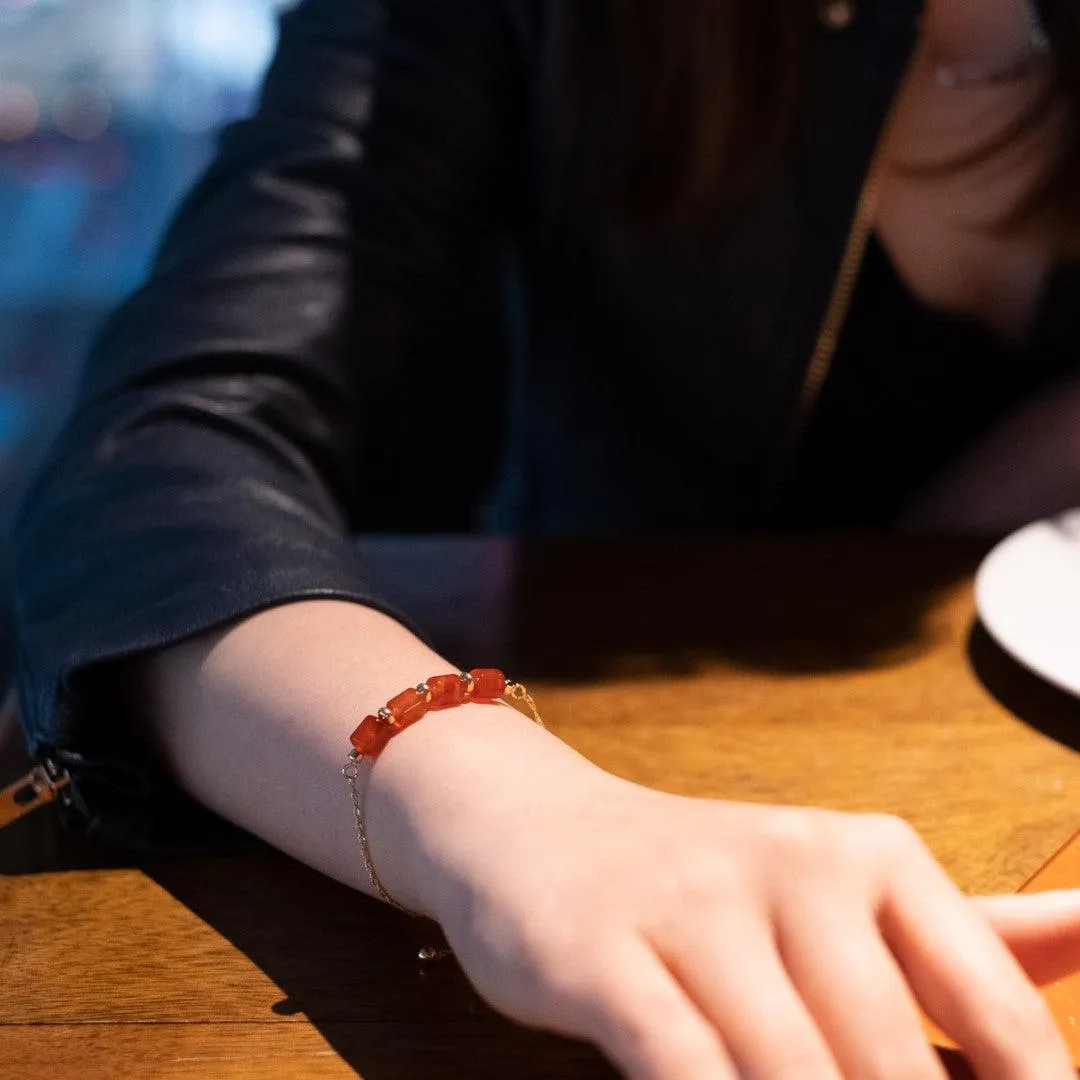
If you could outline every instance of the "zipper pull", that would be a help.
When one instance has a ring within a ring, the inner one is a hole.
[[[0,790],[0,830],[37,809],[55,801],[63,788],[67,787],[70,782],[70,776],[66,770],[59,771],[54,778],[44,766],[37,766],[18,781]]]

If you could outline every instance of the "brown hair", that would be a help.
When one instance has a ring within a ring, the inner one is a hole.
[[[570,184],[578,195],[594,196],[629,218],[697,214],[736,198],[761,179],[791,141],[803,101],[819,4],[812,0],[570,0],[569,50],[560,67],[569,90],[555,114],[560,126],[557,143],[561,150],[555,188]],[[1054,68],[1050,92],[1003,135],[1003,142],[1045,118],[1048,109],[1064,104],[1049,167],[1006,225],[1046,218],[1080,236],[1080,145],[1075,118],[1080,117],[1080,2],[1060,0],[1050,7],[1046,28],[1053,42]]]

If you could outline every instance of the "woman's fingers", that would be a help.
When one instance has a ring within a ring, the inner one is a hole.
[[[729,906],[725,919],[674,919],[652,936],[663,964],[652,958],[647,979],[639,981],[608,1018],[606,1044],[615,1062],[636,1080],[672,1080],[683,1077],[731,1077],[826,1080],[855,1076],[876,1080],[941,1080],[945,1073],[920,1026],[911,988],[936,1020],[965,1048],[979,1076],[1007,1080],[1073,1078],[1073,1069],[1044,1004],[994,932],[996,928],[1030,964],[1049,972],[1055,947],[1080,945],[1080,892],[965,902],[930,856],[917,847],[905,853],[901,885],[894,885],[882,918],[889,945],[867,911],[863,919],[807,889],[799,903],[778,911],[775,935],[760,911],[737,916]],[[676,1017],[669,1023],[658,1018],[667,1010]]]
[[[976,898],[972,902],[991,923],[1033,982],[1043,985],[1080,970],[1080,890],[1062,890],[1050,892]]]
[[[677,918],[652,931],[651,940],[676,979],[705,1016],[715,1025],[740,1078],[747,1080],[841,1080],[841,1074],[824,1038],[791,981],[780,960],[765,911],[753,910],[737,915],[730,904],[723,911],[720,905],[700,918]]]
[[[897,845],[890,860],[891,871],[880,914],[882,931],[920,1002],[935,1022],[962,1047],[979,1077],[1007,1080],[1076,1080],[1068,1052],[1047,1006],[985,917],[958,892],[922,845],[913,841]]]
[[[937,1053],[928,1045],[912,994],[893,955],[888,951],[870,911],[838,904],[835,897],[807,890],[800,903],[778,913],[777,933],[780,950],[794,984],[829,1043],[844,1076],[876,1080],[943,1080],[946,1075]]]
[[[712,1024],[704,1017],[647,942],[639,938],[630,938],[606,954],[594,980],[586,979],[578,995],[582,1020],[579,1034],[593,1041],[629,1080],[741,1080]]]

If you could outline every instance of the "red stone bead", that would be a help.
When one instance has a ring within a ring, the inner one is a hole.
[[[385,747],[395,731],[390,725],[382,722],[376,716],[367,716],[349,738],[353,746],[361,756],[377,757]]]
[[[483,699],[494,699],[503,695],[506,688],[506,677],[499,669],[473,669],[470,673],[474,681],[473,697]]]
[[[458,674],[434,676],[426,681],[431,691],[431,700],[428,707],[433,710],[448,708],[463,704],[466,699],[466,683]]]
[[[401,693],[388,701],[387,707],[393,715],[400,728],[408,727],[424,717],[428,711],[428,705],[426,696],[416,689],[412,688]]]

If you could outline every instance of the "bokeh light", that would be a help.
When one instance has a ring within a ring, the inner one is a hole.
[[[38,124],[40,113],[37,101],[30,87],[22,83],[0,81],[0,141],[12,142],[25,138],[34,132]]]
[[[112,105],[109,96],[101,87],[91,83],[80,83],[70,87],[61,94],[54,107],[53,118],[59,132],[71,138],[81,141],[88,141],[99,137],[106,131],[111,117]]]
[[[173,0],[167,24],[170,43],[176,55],[186,67],[202,71],[206,76],[245,85],[258,77],[273,46],[276,34],[272,10],[265,0],[229,0],[228,4],[220,0]]]
[[[174,79],[164,92],[162,99],[163,114],[170,124],[178,130],[193,135],[209,132],[219,125],[224,118],[224,112],[218,88],[206,79],[189,74],[182,74]]]

